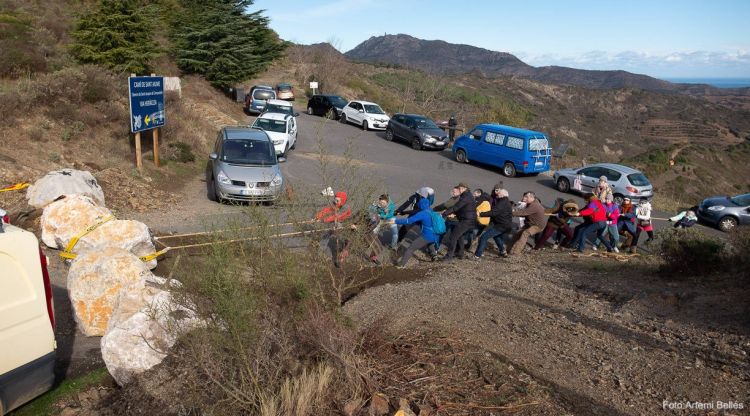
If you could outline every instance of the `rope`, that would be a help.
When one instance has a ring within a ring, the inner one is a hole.
[[[167,249],[170,250],[174,250],[207,246],[219,244],[235,243],[238,242],[259,240],[265,237],[248,237],[238,239],[226,240],[211,242],[185,245],[177,246],[168,246]],[[318,229],[314,230],[297,232],[278,234],[268,236],[268,238],[280,238],[298,236],[316,233],[318,232],[331,231],[331,229]]]
[[[178,234],[174,234],[154,237],[155,240],[161,240],[165,239],[186,237],[227,232],[234,231],[246,230],[260,228],[263,226],[255,225],[241,228],[237,228],[217,230],[198,232]],[[310,221],[296,222],[292,222],[276,224],[268,224],[272,227],[277,227],[301,224],[308,224],[316,222],[315,220],[308,220]]]

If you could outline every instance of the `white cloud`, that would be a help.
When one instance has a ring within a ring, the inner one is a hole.
[[[574,55],[548,54],[550,53],[536,55],[524,53],[524,61],[535,66],[557,65],[585,69],[621,69],[635,72],[668,76],[709,76],[750,77],[750,53],[746,50],[722,51],[685,51],[660,54],[631,51],[609,52],[596,50]]]

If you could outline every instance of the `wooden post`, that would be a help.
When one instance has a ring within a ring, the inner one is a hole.
[[[159,150],[159,128],[155,128],[154,130],[153,128],[153,150],[154,162],[156,167],[160,167]]]
[[[136,164],[138,171],[142,170],[142,163],[141,142],[141,136],[140,132],[136,132],[135,135],[136,157]]]

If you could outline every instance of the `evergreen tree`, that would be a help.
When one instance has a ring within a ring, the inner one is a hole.
[[[216,87],[229,87],[250,78],[265,68],[272,60],[280,55],[286,45],[268,27],[268,19],[259,12],[247,13],[247,8],[253,4],[253,0],[180,0],[181,12],[176,12],[171,24],[173,48],[177,63],[181,70],[187,73],[202,74]]]
[[[73,54],[79,62],[105,65],[115,70],[139,74],[150,73],[148,62],[160,52],[157,45],[153,40],[153,23],[144,17],[144,3],[137,0],[100,0],[96,8],[89,13],[78,19],[75,30],[71,33],[75,41],[71,48]]]

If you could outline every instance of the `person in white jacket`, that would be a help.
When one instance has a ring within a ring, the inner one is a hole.
[[[652,221],[651,217],[652,207],[648,200],[642,199],[636,209],[636,234],[631,245],[630,250],[631,253],[635,254],[640,236],[643,231],[647,232],[648,238],[646,241],[647,244],[654,239],[654,235]]]

